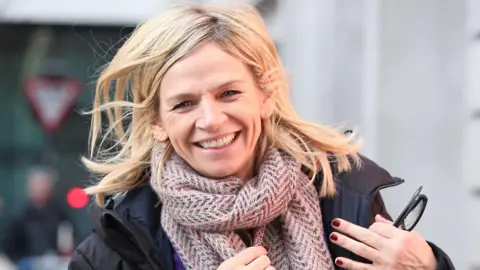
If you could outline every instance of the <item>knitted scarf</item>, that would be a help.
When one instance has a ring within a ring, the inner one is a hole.
[[[300,166],[285,152],[275,149],[269,149],[256,176],[246,182],[234,176],[219,180],[206,178],[198,174],[177,154],[173,154],[160,171],[161,177],[156,179],[162,150],[158,149],[153,152],[151,161],[152,171],[151,185],[158,195],[162,203],[161,224],[186,268],[191,269],[214,270],[224,261],[248,247],[236,231],[244,229],[252,229],[252,245],[267,245],[269,249],[268,256],[276,270],[296,269],[334,269],[332,261],[325,240],[318,194],[308,177],[300,171]]]

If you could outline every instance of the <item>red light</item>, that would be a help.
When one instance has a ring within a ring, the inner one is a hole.
[[[73,208],[84,208],[88,203],[88,199],[89,201],[88,195],[80,188],[76,187],[71,189],[70,190],[67,194],[67,201],[69,205]]]

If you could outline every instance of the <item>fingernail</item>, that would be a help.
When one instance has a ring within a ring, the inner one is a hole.
[[[331,223],[333,227],[339,227],[340,225],[340,221],[336,219],[331,222]]]
[[[342,260],[338,259],[336,259],[335,263],[340,266],[342,266],[344,264]]]
[[[263,245],[263,246],[268,253],[269,249],[268,245]]]
[[[337,241],[338,240],[338,236],[337,235],[332,233],[330,236],[330,239],[333,241]]]

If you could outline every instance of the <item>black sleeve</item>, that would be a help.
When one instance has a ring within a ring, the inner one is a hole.
[[[77,248],[72,256],[68,266],[68,270],[94,270],[94,269],[91,263],[82,251],[81,249]]]
[[[452,262],[446,253],[434,244],[427,241],[431,248],[434,254],[437,261],[437,266],[436,270],[454,270],[455,268]],[[393,220],[391,216],[387,212],[383,199],[380,193],[377,193],[372,203],[371,210],[371,224],[375,223],[375,215],[379,214],[388,219]]]
[[[430,246],[431,247],[436,259],[437,259],[437,270],[454,270],[455,268],[451,260],[446,253],[434,244],[430,242],[426,241]]]
[[[118,270],[139,269],[130,266],[127,261],[123,260],[119,255],[108,246],[107,246],[103,240],[98,234],[94,232],[83,241],[80,244],[76,249],[70,260],[68,270],[102,270],[106,269],[111,270]]]
[[[26,242],[24,233],[24,221],[19,217],[15,217],[10,221],[5,230],[5,235],[3,243],[3,249],[5,254],[12,262],[16,262],[20,259],[26,255],[26,248],[25,246]]]

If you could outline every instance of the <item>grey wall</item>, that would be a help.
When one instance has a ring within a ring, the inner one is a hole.
[[[466,255],[473,250],[474,238],[468,233],[466,225],[468,216],[466,201],[467,191],[462,178],[462,136],[464,127],[463,110],[464,105],[463,92],[465,85],[465,5],[463,1],[454,0],[430,1],[384,1],[382,11],[381,54],[378,101],[378,160],[393,172],[406,178],[407,182],[404,187],[386,192],[387,202],[397,214],[410,195],[418,185],[424,185],[424,191],[429,197],[428,208],[418,228],[427,239],[431,239],[447,251],[455,261],[458,269],[467,269],[468,260],[475,259]]]
[[[407,180],[403,186],[383,192],[386,203],[393,217],[398,215],[419,185],[423,185],[429,201],[426,213],[417,228],[425,237],[441,246],[453,259],[458,269],[466,269],[478,259],[473,255],[479,253],[480,231],[476,225],[480,204],[470,194],[465,183],[465,159],[464,150],[478,145],[464,145],[465,125],[465,66],[467,38],[465,31],[466,7],[465,1],[456,0],[392,1],[369,0],[359,1],[351,0],[331,1],[306,0],[302,1],[282,1],[279,11],[282,15],[283,35],[280,41],[284,62],[292,77],[292,100],[298,112],[307,119],[329,125],[346,123],[351,127],[357,127],[366,140],[364,152],[394,174]]]

